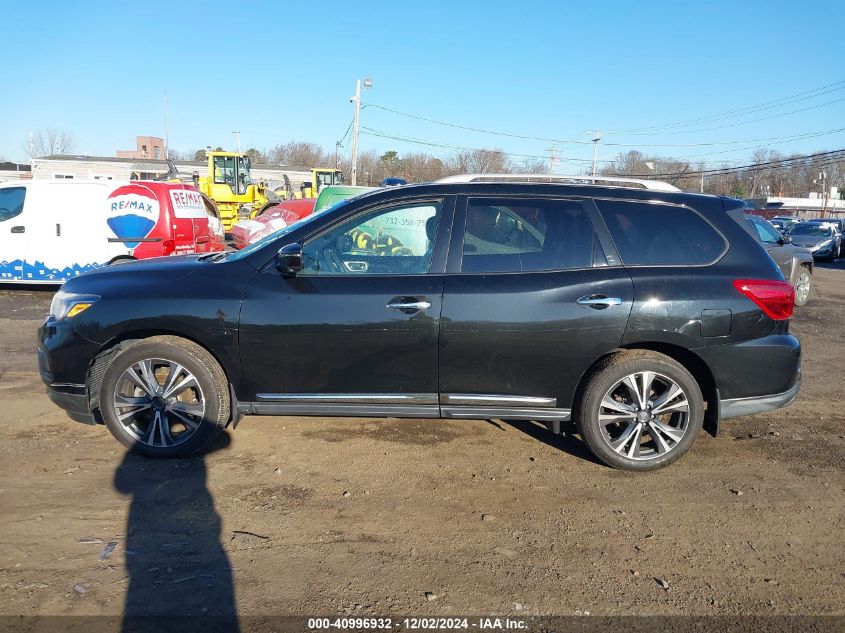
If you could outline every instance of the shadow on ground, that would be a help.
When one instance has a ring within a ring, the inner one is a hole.
[[[194,626],[203,621],[202,631],[238,631],[238,622],[231,565],[220,539],[221,521],[208,488],[205,461],[208,455],[229,445],[229,434],[223,434],[213,447],[203,455],[184,459],[159,460],[128,453],[115,472],[114,487],[130,498],[124,554],[129,580],[123,617],[123,632],[186,630],[183,625],[189,616]]]

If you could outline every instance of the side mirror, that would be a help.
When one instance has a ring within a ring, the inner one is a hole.
[[[783,234],[779,240],[781,244],[788,244],[792,242],[792,240],[790,236],[786,234]]]
[[[300,243],[292,243],[281,248],[278,252],[275,259],[275,264],[277,269],[283,276],[292,277],[302,270],[302,248]]]

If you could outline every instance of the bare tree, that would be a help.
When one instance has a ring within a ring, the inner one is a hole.
[[[329,156],[321,146],[315,143],[299,141],[291,141],[281,145],[277,145],[269,152],[270,160],[272,164],[311,168],[316,167],[321,167],[327,165],[334,165],[334,158]]]
[[[52,128],[48,128],[45,132],[38,131],[30,135],[25,144],[25,149],[30,158],[34,158],[55,155],[59,155],[71,153],[75,149],[76,143],[72,134],[65,131]]]

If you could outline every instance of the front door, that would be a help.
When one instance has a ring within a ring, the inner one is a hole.
[[[24,279],[25,256],[33,227],[31,221],[28,226],[24,205],[27,193],[27,187],[2,187],[0,191],[0,281],[19,281]]]
[[[455,223],[455,243],[450,251],[441,316],[440,401],[444,417],[508,417],[563,421],[569,417],[576,383],[595,360],[621,343],[633,299],[633,284],[625,269],[615,264],[619,261],[606,234],[599,237],[592,225],[601,221],[590,201],[551,199],[512,199],[477,197],[459,202]]]
[[[364,209],[309,238],[302,247],[304,269],[294,277],[283,277],[273,269],[256,273],[246,289],[241,316],[240,345],[243,369],[256,412],[271,413],[430,416],[437,416],[437,354],[445,256],[435,257],[435,244],[451,220],[452,198],[392,202],[386,207]]]

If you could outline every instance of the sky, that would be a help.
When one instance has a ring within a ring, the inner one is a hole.
[[[344,154],[349,152],[355,80],[370,76],[374,85],[362,95],[360,148],[406,153],[423,151],[446,158],[461,148],[500,148],[517,159],[549,156],[553,144],[560,159],[555,171],[578,174],[593,157],[592,130],[600,130],[599,160],[606,161],[629,149],[720,165],[724,162],[746,163],[755,147],[804,153],[845,148],[845,1],[708,1],[487,2],[333,2],[183,1],[101,2],[0,0],[1,29],[5,52],[0,97],[0,158],[25,161],[27,134],[52,127],[73,133],[77,154],[111,156],[119,149],[134,149],[135,135],[164,136],[164,93],[168,100],[169,147],[183,152],[213,146],[236,149],[235,130],[240,130],[241,148],[267,149],[290,140],[315,141],[331,151],[342,137]]]

